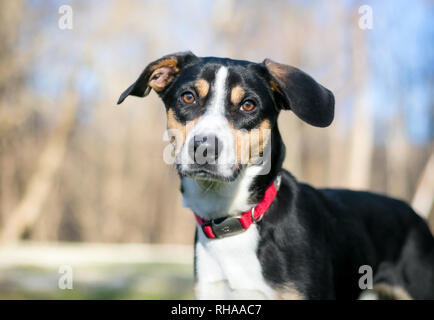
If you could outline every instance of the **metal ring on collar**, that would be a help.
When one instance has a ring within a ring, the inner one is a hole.
[[[260,221],[262,219],[263,215],[262,215],[257,219],[256,220],[254,216],[255,208],[252,208],[251,210],[251,214],[252,222],[254,223]]]

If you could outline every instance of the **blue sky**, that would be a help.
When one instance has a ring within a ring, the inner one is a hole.
[[[427,1],[376,1],[373,5],[374,16],[376,16],[374,27],[369,34],[369,47],[371,67],[373,75],[369,89],[371,93],[376,117],[380,121],[388,118],[396,112],[402,112],[407,120],[410,136],[414,142],[424,143],[433,138],[433,130],[432,117],[434,105],[433,97],[434,65],[434,4]]]

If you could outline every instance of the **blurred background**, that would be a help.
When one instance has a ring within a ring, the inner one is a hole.
[[[121,106],[114,106],[120,93],[132,83],[148,63],[168,53],[190,50],[199,56],[220,56],[261,62],[265,57],[301,68],[334,92],[336,99],[336,119],[330,128],[320,129],[304,124],[289,112],[282,112],[279,123],[288,150],[284,166],[299,179],[317,186],[369,189],[406,200],[433,225],[434,167],[434,3],[428,0],[352,1],[239,1],[231,0],[209,1],[134,1],[72,1],[2,0],[0,7],[0,298],[192,298],[194,219],[190,211],[182,207],[177,174],[173,168],[163,162],[165,115],[163,105],[154,92],[146,99],[130,98]],[[58,287],[60,265],[72,266],[75,288],[63,290]],[[59,22],[65,12],[59,10],[65,4],[72,9],[72,29],[61,29]],[[364,28],[362,19],[372,17],[372,25]]]

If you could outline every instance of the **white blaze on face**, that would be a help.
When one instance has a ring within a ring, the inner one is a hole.
[[[216,73],[214,84],[214,91],[212,100],[207,110],[206,114],[211,115],[224,115],[225,109],[225,99],[227,95],[227,89],[226,82],[228,74],[228,69],[225,67],[220,67]]]
[[[206,106],[207,110],[194,127],[187,135],[183,148],[180,155],[180,162],[182,171],[186,169],[191,161],[188,150],[190,143],[195,136],[207,135],[214,134],[221,143],[222,149],[217,160],[219,174],[226,177],[232,176],[234,166],[236,161],[235,140],[227,119],[225,116],[225,104],[228,94],[227,81],[228,69],[223,66],[217,70],[211,93],[212,97],[208,105]]]

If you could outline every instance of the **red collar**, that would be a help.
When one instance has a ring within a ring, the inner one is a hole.
[[[194,213],[198,224],[200,225],[205,235],[210,239],[221,238],[231,236],[245,231],[254,223],[262,219],[263,216],[269,208],[275,197],[279,188],[280,182],[280,176],[278,176],[275,181],[275,182],[270,185],[265,192],[264,197],[255,207],[243,213],[239,216],[231,217],[226,217],[210,220],[203,219]]]

